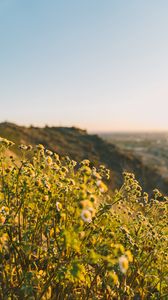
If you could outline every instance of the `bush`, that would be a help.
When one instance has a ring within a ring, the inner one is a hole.
[[[78,164],[67,157],[60,158],[57,154],[45,149],[41,144],[34,149],[30,146],[20,145],[22,156],[20,162],[15,162],[14,157],[6,158],[5,154],[7,149],[12,146],[12,142],[1,138],[0,143],[1,152],[0,169],[0,299],[96,299],[168,299],[168,225],[167,221],[168,205],[168,199],[162,196],[158,190],[154,191],[153,199],[148,199],[148,194],[143,192],[133,174],[125,173],[123,187],[111,193],[104,182],[109,178],[109,172],[104,166],[100,166],[98,170],[90,165],[89,161],[85,160]]]

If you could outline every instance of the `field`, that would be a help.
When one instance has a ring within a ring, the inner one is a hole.
[[[66,156],[60,158],[58,154],[46,149],[41,144],[35,147],[20,145],[20,160],[16,162],[12,156],[7,157],[5,152],[12,148],[13,143],[1,137],[0,142],[0,262],[0,299],[28,299],[33,300],[48,299],[78,299],[108,299],[122,300],[127,299],[168,299],[168,225],[167,221],[168,205],[168,198],[162,195],[158,190],[154,191],[152,199],[143,191],[132,173],[123,173],[123,184],[119,189],[114,191],[108,190],[108,182],[110,178],[110,172],[102,165],[95,168],[91,162],[85,159],[78,163]]]

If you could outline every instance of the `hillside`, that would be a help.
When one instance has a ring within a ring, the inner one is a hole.
[[[86,158],[92,161],[96,166],[99,164],[103,164],[111,170],[111,180],[110,185],[113,187],[119,187],[122,183],[122,171],[129,171],[134,172],[140,183],[146,191],[151,192],[155,188],[159,188],[163,193],[168,194],[168,181],[154,169],[146,165],[132,153],[126,153],[118,148],[118,147],[103,140],[98,135],[90,135],[84,130],[73,127],[69,128],[61,127],[47,127],[41,128],[30,126],[32,127],[25,127],[6,122],[0,124],[0,136],[7,138],[16,142],[16,146],[13,150],[17,156],[18,152],[17,146],[20,144],[30,144],[35,145],[40,143],[49,149],[56,152],[61,155],[68,155],[73,159],[79,161]]]
[[[104,140],[113,144],[123,151],[128,153],[129,152],[133,153],[136,157],[140,158],[143,163],[148,165],[148,166],[153,168],[166,179],[168,179],[168,132],[163,132],[122,132],[116,132],[100,134],[100,135]]]

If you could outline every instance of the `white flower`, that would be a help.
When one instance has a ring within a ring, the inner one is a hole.
[[[107,191],[107,187],[101,180],[97,180],[96,183],[97,187],[98,187],[100,192],[103,193]]]
[[[87,210],[89,209],[84,209],[83,211],[82,209],[81,216],[81,217],[85,223],[86,222],[91,223],[92,219],[92,216],[91,211]]]
[[[60,211],[62,207],[61,203],[57,201],[56,204],[56,208],[58,212]]]
[[[24,150],[26,151],[28,148],[28,146],[23,144],[21,144],[20,146],[19,144],[19,149]]]
[[[97,180],[96,183],[97,187],[100,187],[102,182],[101,180]]]
[[[122,255],[119,259],[119,265],[121,272],[125,274],[127,272],[129,264],[127,257],[124,255]]]
[[[0,214],[1,213],[4,215],[8,215],[9,213],[9,208],[4,206],[2,206],[0,210]]]

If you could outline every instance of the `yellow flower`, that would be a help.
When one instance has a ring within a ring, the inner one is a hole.
[[[6,147],[11,146],[15,145],[14,144],[13,142],[4,138],[0,137],[0,144]]]
[[[84,200],[80,202],[81,207],[83,208],[87,208],[88,210],[88,208],[93,206],[92,202],[88,200]]]
[[[52,165],[53,162],[51,157],[49,156],[46,157],[46,162],[48,166]]]
[[[79,233],[79,238],[82,239],[85,237],[85,233],[86,232],[82,231],[80,232]]]
[[[133,257],[130,251],[128,249],[125,253],[126,257],[127,257],[129,262],[132,262],[133,261]]]
[[[8,235],[7,234],[3,234],[0,238],[0,251],[2,251],[2,249],[7,247],[8,237]]]
[[[40,144],[35,147],[39,150],[44,150],[44,146],[41,144]]]
[[[113,281],[115,285],[118,285],[119,283],[118,277],[116,273],[113,271],[114,272],[109,272],[109,276]]]
[[[3,224],[5,223],[6,218],[4,216],[0,216],[0,223]]]
[[[82,160],[80,164],[82,165],[89,166],[90,165],[90,161],[87,159],[83,159],[85,160]]]

